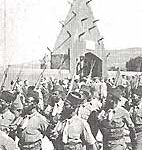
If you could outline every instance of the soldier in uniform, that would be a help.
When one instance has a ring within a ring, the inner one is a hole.
[[[24,80],[24,83],[23,81],[24,85],[22,87],[22,89],[23,93],[27,94],[28,90],[28,86],[29,86],[28,80]]]
[[[96,99],[91,99],[91,96],[90,87],[85,85],[82,85],[79,93],[82,95],[83,102],[80,106],[78,114],[81,118],[87,121],[90,115],[93,111],[98,111],[101,107],[101,102]]]
[[[11,123],[12,123],[15,117],[13,113],[9,110],[9,105],[10,107],[11,102],[15,100],[15,96],[11,93],[8,91],[3,91],[0,95],[0,130],[5,132],[9,132],[9,127]]]
[[[47,128],[49,124],[45,117],[41,115],[41,114],[37,112],[37,108],[36,110],[39,100],[39,96],[38,92],[34,91],[30,91],[27,95],[26,100],[25,98],[24,111],[25,115],[24,115],[23,119],[19,125],[17,129],[17,135],[19,139],[19,146],[20,150],[41,150],[41,141],[44,135],[46,135]]]
[[[48,87],[48,83],[46,82],[42,82],[44,83],[40,83],[42,84],[41,91],[41,92],[43,96],[44,110],[47,108],[48,104],[49,97],[50,95]]]
[[[23,105],[21,99],[20,100],[20,96],[18,93],[18,95],[14,101],[13,101],[11,105],[10,110],[15,116],[15,118],[10,125],[10,131],[9,136],[15,140],[16,136],[16,130],[17,126],[14,125],[18,122],[19,122],[19,121],[21,118],[22,113],[23,109]]]
[[[87,120],[89,117],[92,111],[92,103],[89,101],[91,101],[90,98],[91,94],[90,93],[90,87],[85,85],[82,85],[79,92],[82,96],[83,101],[79,108],[78,115],[79,116],[83,119],[87,121]]]
[[[63,110],[64,102],[64,92],[63,87],[59,85],[55,85],[51,95],[48,101],[48,105],[44,112],[44,114],[46,117],[47,118],[50,120],[50,127],[47,129],[49,129],[48,131],[51,136],[52,136],[52,132],[59,120],[60,120],[62,111]],[[61,138],[60,135],[57,139],[51,138],[51,140],[54,146],[57,150],[61,150],[63,149],[62,144]]]
[[[80,118],[77,114],[79,106],[82,101],[81,96],[78,92],[71,92],[67,97],[67,98],[65,101],[65,102],[62,114],[63,121],[62,122],[61,130],[56,130],[59,131],[57,132],[62,131],[62,135],[63,147],[64,150],[82,150],[83,148],[84,143],[86,143],[91,146],[90,147],[89,149],[91,150],[91,149],[95,150],[96,148],[96,141],[93,136],[90,129],[89,125],[84,119]]]
[[[101,90],[101,83],[98,77],[96,77],[95,76],[94,81],[91,86],[91,88],[93,95],[94,98],[98,98],[99,99],[100,98]]]
[[[118,105],[118,103],[120,96],[120,91],[117,89],[112,89],[108,94],[106,103],[106,107],[102,111],[98,117],[99,121],[99,126],[103,136],[103,149],[106,150],[125,150],[126,148],[124,136],[124,133],[125,123],[129,129],[130,133],[130,138],[133,143],[131,144],[134,144],[135,140],[135,134],[134,125],[127,110],[122,107]]]
[[[48,105],[46,109],[45,110],[45,114],[48,118],[49,116],[49,119],[55,122],[58,121],[59,117],[60,119],[60,115],[62,111],[64,103],[64,96],[65,98],[63,87],[59,85],[55,85],[54,87],[54,91],[53,91],[51,96],[48,101]]]
[[[132,92],[134,92],[133,95],[133,106],[130,110],[130,111],[132,118],[133,121],[135,126],[136,134],[137,139],[136,137],[136,144],[137,142],[136,146],[136,150],[141,150],[142,148],[142,86],[139,87]]]
[[[79,108],[78,115],[79,116],[83,119],[89,123],[91,130],[92,133],[94,137],[96,137],[98,130],[98,123],[97,119],[98,111],[100,110],[101,106],[101,102],[99,100],[95,99],[91,99],[90,87],[85,85],[82,85],[80,90],[80,94],[84,95],[83,96],[82,99],[83,97],[83,102],[80,106]]]
[[[15,98],[13,94],[8,91],[3,91],[0,95],[0,150],[14,150],[16,149],[16,145],[13,139],[8,136],[9,132],[9,127],[12,122],[13,121],[15,117],[13,113],[10,112],[9,107],[11,102],[14,101]]]

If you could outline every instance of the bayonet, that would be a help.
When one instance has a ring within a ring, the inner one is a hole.
[[[5,85],[6,80],[8,76],[8,72],[10,67],[10,65],[8,65],[4,72],[3,76],[3,80],[1,84],[1,88],[0,91],[2,91]]]
[[[41,79],[42,78],[45,71],[47,67],[47,64],[45,67],[40,74],[40,75],[35,85],[35,88],[33,89],[37,89],[39,86]]]
[[[14,91],[17,83],[19,81],[21,74],[22,73],[24,64],[23,64],[17,76],[16,80],[13,85],[12,91]]]

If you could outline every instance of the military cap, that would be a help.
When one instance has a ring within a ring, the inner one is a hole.
[[[36,103],[37,102],[38,104],[39,100],[39,93],[36,91],[31,91],[27,93],[26,98],[33,97]]]
[[[139,86],[138,88],[134,90],[134,94],[138,95],[138,96],[142,97],[142,86]]]
[[[80,94],[77,92],[70,92],[67,97],[66,100],[67,101],[71,104],[71,105],[76,106],[82,103],[82,99]]]
[[[80,89],[80,91],[83,91],[87,97],[88,96],[90,95],[90,87],[85,85],[82,85]]]
[[[8,103],[9,103],[13,102],[16,98],[14,94],[13,94],[9,91],[2,91],[0,94],[0,99],[4,100]]]

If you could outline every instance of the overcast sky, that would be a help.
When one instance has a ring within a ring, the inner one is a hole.
[[[47,50],[46,47],[53,48],[57,37],[61,29],[61,25],[59,23],[60,20],[64,20],[70,8],[68,1],[73,1],[71,0],[7,0],[7,50],[10,51],[9,56],[10,58],[12,55],[10,62],[14,63],[18,63],[37,59],[41,58]],[[95,19],[99,19],[101,21],[97,22],[100,32],[104,38],[105,49],[117,49],[133,47],[142,47],[142,0],[94,0],[91,3],[91,7],[94,13]]]

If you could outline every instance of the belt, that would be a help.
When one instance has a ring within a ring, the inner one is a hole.
[[[38,146],[42,145],[41,144],[41,139],[35,142],[24,142],[26,143],[22,142],[19,141],[18,146],[22,148],[28,148],[28,149]]]
[[[104,138],[108,141],[119,140],[123,138],[125,136],[118,136],[116,137],[106,137]]]

